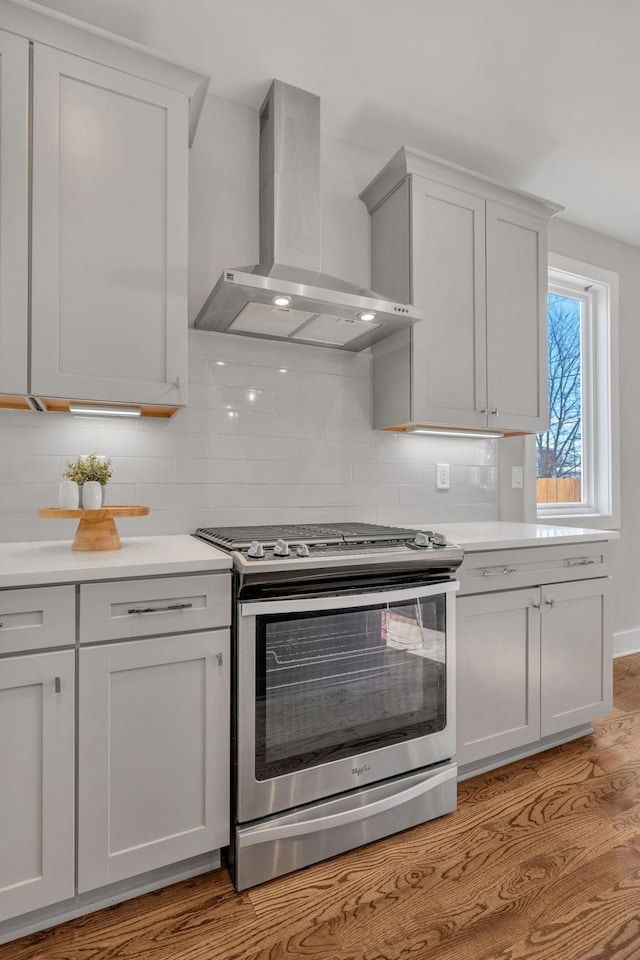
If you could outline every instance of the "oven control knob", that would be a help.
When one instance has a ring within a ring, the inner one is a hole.
[[[285,556],[285,557],[290,555],[289,546],[287,542],[283,539],[278,539],[273,549],[274,556]]]
[[[296,549],[296,553],[298,557],[308,557],[310,552],[309,547],[306,543],[299,543]]]
[[[259,559],[264,558],[264,549],[261,543],[257,540],[253,540],[250,545],[248,552],[248,556],[253,559]]]
[[[425,532],[418,532],[415,537],[413,542],[415,546],[424,548],[428,548],[430,545],[430,539],[431,531]]]
[[[446,535],[441,533],[435,532],[430,532],[429,536],[431,541],[435,546],[441,547],[447,545],[447,539]]]

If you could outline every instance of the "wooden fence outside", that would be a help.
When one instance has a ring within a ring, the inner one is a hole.
[[[580,502],[582,498],[581,487],[581,478],[537,478],[537,503],[575,503]]]

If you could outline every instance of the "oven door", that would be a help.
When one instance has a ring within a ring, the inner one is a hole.
[[[237,820],[241,823],[451,759],[455,753],[455,701],[454,592],[460,585],[455,581],[355,595],[241,603],[238,610],[237,689]]]

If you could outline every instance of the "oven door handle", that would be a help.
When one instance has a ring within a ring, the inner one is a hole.
[[[378,592],[362,594],[340,595],[302,599],[267,601],[259,601],[248,603],[240,603],[240,616],[251,616],[271,614],[307,612],[344,609],[371,606],[382,606],[391,603],[407,601],[411,602],[421,598],[439,595],[458,590],[460,585],[458,581],[445,581],[434,584],[417,586],[400,590]]]
[[[242,847],[255,845],[295,836],[305,835],[353,824],[401,806],[451,779],[457,779],[457,769],[454,764],[447,769],[405,789],[370,803],[362,804],[360,795],[354,797],[354,806],[334,814],[325,814],[298,821],[254,827],[244,835],[239,830],[239,840]]]

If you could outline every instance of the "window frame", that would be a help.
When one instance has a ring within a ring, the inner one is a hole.
[[[618,273],[556,254],[549,254],[549,291],[580,299],[584,305],[581,332],[582,366],[581,388],[583,413],[582,428],[582,501],[574,504],[539,504],[536,495],[536,440],[533,436],[533,500],[538,521],[562,521],[568,525],[611,527],[619,523],[619,466],[617,364],[618,306]]]

